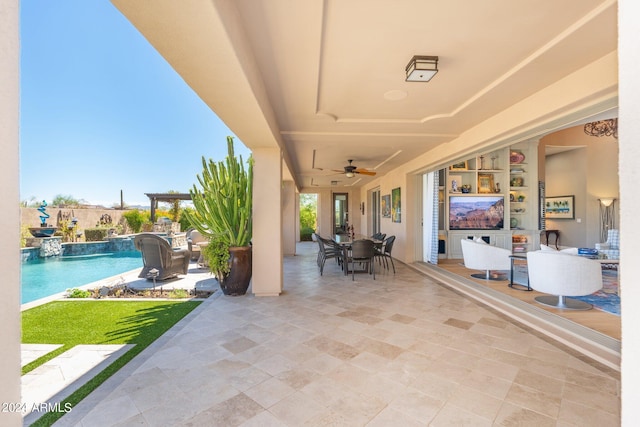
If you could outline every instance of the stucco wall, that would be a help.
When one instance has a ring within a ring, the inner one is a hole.
[[[118,224],[126,210],[102,209],[77,209],[57,208],[47,207],[46,211],[50,216],[47,221],[48,225],[57,226],[57,219],[60,212],[63,216],[68,214],[78,219],[78,227],[80,231],[88,228],[94,228],[99,221],[102,215],[106,214],[110,215],[114,224]],[[41,213],[35,208],[20,208],[21,222],[22,226],[35,227],[40,226],[40,217]]]
[[[317,228],[316,232],[324,237],[330,237],[333,233],[333,193],[348,193],[349,224],[353,225],[357,234],[366,234],[366,223],[363,216],[360,211],[360,204],[362,200],[360,192],[352,190],[348,187],[337,187],[330,189],[319,189],[309,188],[303,189],[303,193],[318,194]]]
[[[640,265],[637,261],[640,250],[640,230],[637,226],[640,209],[640,200],[637,189],[640,178],[640,143],[640,84],[638,77],[640,58],[640,33],[637,29],[637,19],[640,14],[640,2],[632,0],[619,0],[620,68],[620,154],[619,158],[620,182],[620,198],[625,201],[620,206],[621,231],[623,230],[620,243],[621,251],[620,268],[622,327],[622,362],[621,387],[622,393],[621,406],[622,426],[635,426],[640,418],[640,406],[637,401],[640,394],[640,370],[637,365],[640,358],[640,328],[638,328],[640,295],[640,286],[634,286],[636,278],[640,276]]]
[[[296,221],[297,215],[296,204],[299,204],[299,199],[296,193],[293,181],[283,181],[283,186],[282,190],[283,194],[282,206],[283,226],[283,254],[286,256],[290,256],[295,255],[296,251],[295,245],[299,238],[299,221]]]
[[[558,229],[561,233],[561,244],[566,246],[585,247],[594,247],[600,240],[599,198],[612,197],[618,199],[615,206],[616,224],[619,224],[619,207],[618,142],[612,137],[593,137],[585,134],[582,126],[576,126],[549,135],[541,139],[539,147],[542,160],[547,146],[581,147],[546,157],[546,161],[540,161],[540,179],[546,182],[546,196],[575,195],[576,219],[558,220],[547,220],[547,229]]]
[[[19,253],[20,230],[17,225],[19,218],[19,59],[19,2],[15,0],[0,0],[0,54],[2,58],[0,62],[0,139],[2,146],[2,166],[0,170],[0,192],[3,198],[3,208],[2,217],[4,233],[0,246],[0,270],[2,274],[3,292],[0,304],[0,335],[2,339],[2,348],[0,352],[0,376],[2,383],[0,390],[0,401],[6,403],[20,403],[20,339],[21,335],[20,324],[20,258],[15,255]],[[0,424],[4,426],[22,426],[22,418],[19,411],[8,412],[2,411],[0,415]]]

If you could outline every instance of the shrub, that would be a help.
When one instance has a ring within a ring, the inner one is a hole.
[[[194,209],[189,207],[184,207],[181,212],[179,222],[181,226],[181,231],[185,231],[191,229],[189,228],[194,228],[192,223],[191,222],[190,218],[194,213]],[[192,215],[185,215],[184,213],[186,211],[188,212]]]
[[[129,228],[135,233],[139,233],[141,231],[143,224],[148,220],[143,213],[136,209],[135,210],[131,210],[124,213],[123,216],[125,219]]]
[[[187,290],[183,289],[174,289],[169,293],[168,298],[175,299],[182,299],[187,298],[189,297],[189,293]]]
[[[78,227],[77,223],[75,223],[68,219],[64,219],[59,221],[58,228],[60,229],[55,233],[60,233],[63,239],[63,242],[73,242],[76,237],[78,231]]]
[[[300,231],[300,240],[303,241],[311,241],[312,239],[312,234],[316,231],[309,227],[302,227]]]
[[[76,288],[72,288],[74,289],[67,290],[68,294],[67,297],[70,298],[87,298],[91,296],[91,292],[84,290],[83,290]]]
[[[29,228],[26,224],[21,226],[20,241],[20,247],[22,248],[26,247],[26,243],[27,239],[33,237],[29,230]]]
[[[85,238],[86,242],[93,241],[101,241],[106,240],[108,233],[109,228],[88,228],[84,230]]]
[[[222,282],[230,272],[230,262],[229,243],[220,236],[215,236],[210,239],[209,244],[202,249],[202,254],[208,265],[211,272],[219,282]]]

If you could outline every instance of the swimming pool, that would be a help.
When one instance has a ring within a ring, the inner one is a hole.
[[[140,251],[128,252],[109,253],[93,255],[71,256],[58,257],[23,263],[21,271],[21,300],[22,304],[52,295],[99,280],[135,269],[143,266],[142,258]]]

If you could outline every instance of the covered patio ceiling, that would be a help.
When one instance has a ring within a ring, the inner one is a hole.
[[[451,1],[421,0],[386,1],[382,0],[193,0],[185,3],[172,0],[113,0],[113,2],[249,149],[280,146],[287,171],[300,190],[336,186],[360,187],[442,144],[447,144],[505,109],[617,49],[617,2],[613,0],[519,0]],[[405,82],[405,66],[414,55],[438,55],[438,74],[428,83]],[[350,179],[341,172],[351,158],[355,166],[375,171],[377,176],[356,175]]]

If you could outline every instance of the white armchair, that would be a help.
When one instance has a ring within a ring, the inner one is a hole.
[[[582,296],[591,294],[602,288],[602,277],[601,266],[599,262],[584,257],[549,251],[534,251],[527,253],[529,284],[534,290],[552,295],[539,296],[534,299],[539,303],[558,308],[578,310],[586,310],[591,309],[592,305],[582,301],[565,297],[570,296]]]
[[[479,242],[468,239],[461,239],[461,245],[465,267],[470,269],[481,270],[485,270],[484,274],[471,274],[471,277],[489,280],[506,280],[506,276],[500,276],[496,277],[491,275],[491,270],[509,271],[511,267],[510,250],[490,245],[484,242]]]
[[[609,259],[619,259],[620,254],[619,247],[619,242],[620,238],[618,229],[609,229],[607,236],[607,241],[604,243],[597,243],[594,248],[600,253],[605,255]]]

